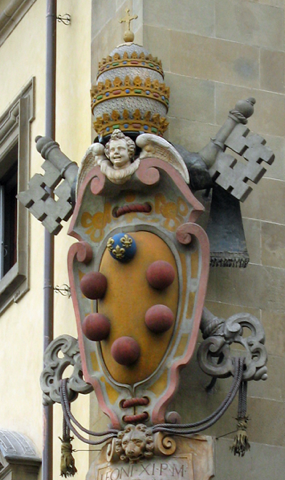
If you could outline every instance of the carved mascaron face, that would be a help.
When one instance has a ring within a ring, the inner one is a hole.
[[[138,459],[142,457],[144,453],[146,444],[146,436],[144,432],[134,429],[125,434],[122,439],[122,447],[124,450],[126,455],[130,460],[134,460]]]
[[[123,168],[131,164],[130,157],[126,140],[124,139],[120,139],[116,140],[111,140],[110,143],[109,152],[110,160],[112,163],[114,167],[114,169],[118,169]]]
[[[143,458],[152,458],[154,450],[154,445],[153,436],[151,430],[147,428],[144,424],[133,425],[128,424],[123,431],[119,432],[118,437],[116,440],[116,451],[119,456],[121,460],[133,463],[137,462]]]

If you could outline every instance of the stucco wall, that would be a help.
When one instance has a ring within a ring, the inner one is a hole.
[[[43,360],[43,272],[44,228],[32,215],[30,221],[30,289],[18,303],[10,305],[0,317],[0,335],[1,341],[0,360],[1,395],[0,418],[0,429],[16,430],[30,438],[34,443],[40,457],[42,448],[42,418],[41,395],[39,381]],[[91,141],[90,116],[90,65],[91,1],[58,0],[58,14],[70,13],[72,20],[71,26],[57,25],[57,102],[56,139],[67,156],[79,163]],[[41,167],[43,160],[36,150],[34,140],[37,135],[45,135],[45,69],[46,47],[46,0],[37,0],[8,37],[0,48],[1,82],[0,109],[1,115],[31,77],[35,77],[35,119],[31,125],[31,146],[30,175],[42,172]],[[66,332],[76,337],[75,319],[71,300],[58,294],[55,298],[55,337]],[[67,251],[73,240],[66,235],[67,226],[55,240],[55,285],[68,284],[67,265]],[[62,435],[62,422],[61,407],[55,405],[54,412],[54,478],[59,478],[60,444],[58,437]],[[89,414],[89,398],[81,396],[72,410],[82,423],[88,426]],[[83,479],[88,468],[88,453],[83,452],[79,455],[75,454],[79,473],[77,478]],[[74,448],[85,448],[81,443],[74,441]]]
[[[134,31],[138,30],[135,41],[143,44],[154,55],[161,58],[167,82],[171,89],[169,117],[170,124],[166,138],[193,151],[200,150],[218,130],[237,100],[252,96],[256,98],[255,113],[248,123],[250,130],[265,137],[276,156],[275,162],[242,207],[250,263],[246,269],[211,268],[206,305],[215,314],[224,318],[241,311],[250,312],[261,320],[266,332],[266,343],[269,355],[267,381],[249,384],[248,412],[250,419],[248,431],[252,447],[250,452],[242,459],[233,456],[228,450],[233,434],[218,439],[216,443],[216,480],[237,479],[281,479],[285,465],[284,421],[285,413],[284,355],[285,337],[285,305],[284,300],[285,272],[284,238],[285,218],[284,206],[285,184],[284,155],[285,151],[284,80],[284,1],[254,0],[180,0],[174,3],[170,0],[116,1],[92,0],[92,80],[94,80],[98,61],[122,41],[122,27],[116,23],[127,6],[140,15],[139,20],[133,23]],[[207,394],[204,389],[211,379],[200,372],[194,359],[182,373],[180,389],[171,407],[181,413],[184,421],[195,421],[205,417],[215,409],[225,396],[230,384],[230,380],[218,380],[213,393]],[[219,423],[206,432],[217,438],[235,430],[236,402]],[[92,421],[99,420],[95,413]]]

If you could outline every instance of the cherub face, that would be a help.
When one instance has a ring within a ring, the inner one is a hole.
[[[125,139],[120,139],[116,140],[112,140],[110,141],[109,152],[110,161],[112,162],[115,169],[119,169],[127,166],[131,164],[127,144]]]

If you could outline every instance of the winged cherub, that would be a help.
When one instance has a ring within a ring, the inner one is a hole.
[[[115,129],[108,143],[106,144],[104,152],[108,160],[103,160],[100,165],[101,170],[111,182],[119,184],[125,183],[133,174],[138,169],[140,162],[139,158],[133,162],[136,147],[134,141],[130,138],[124,135],[119,129]]]

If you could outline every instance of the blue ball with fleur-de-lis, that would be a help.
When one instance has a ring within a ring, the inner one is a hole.
[[[109,251],[111,255],[114,259],[124,263],[129,261],[135,256],[136,252],[136,244],[134,238],[128,234],[124,233],[118,233],[109,238],[106,246]]]

